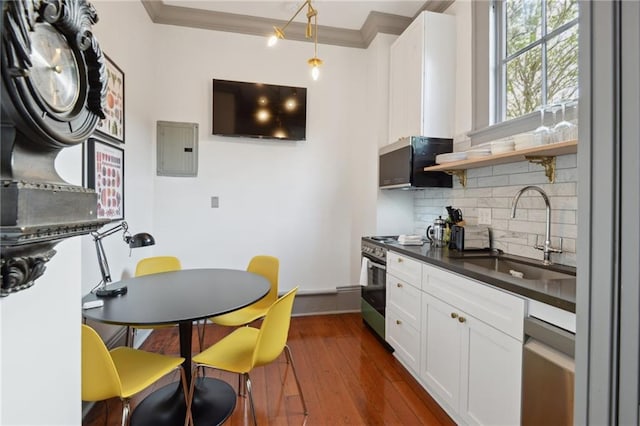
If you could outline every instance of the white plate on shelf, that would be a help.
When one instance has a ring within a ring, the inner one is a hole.
[[[467,152],[467,158],[472,159],[484,157],[492,155],[491,148],[479,148],[481,149],[477,149],[469,150]]]
[[[515,144],[513,139],[509,138],[510,139],[503,139],[491,142],[491,154],[499,154],[513,151]]]
[[[435,160],[437,164],[441,164],[458,161],[466,160],[467,158],[467,152],[455,152],[451,153],[448,153],[436,155]]]
[[[544,139],[538,136],[538,137],[532,133],[523,133],[525,134],[514,135],[514,146],[515,150],[520,150],[546,144],[549,142],[548,139]]]

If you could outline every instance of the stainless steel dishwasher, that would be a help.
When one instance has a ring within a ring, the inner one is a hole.
[[[574,359],[575,335],[568,331],[532,317],[527,317],[524,322],[525,342],[523,350],[522,403],[522,425],[573,425],[574,387],[575,364]]]

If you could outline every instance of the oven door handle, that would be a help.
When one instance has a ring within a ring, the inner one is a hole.
[[[382,264],[374,262],[370,260],[369,259],[369,263],[373,269],[373,267],[383,270],[386,270],[386,266]]]

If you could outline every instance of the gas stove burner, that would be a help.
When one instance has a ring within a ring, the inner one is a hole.
[[[397,241],[397,236],[374,236],[370,237],[372,240],[385,243],[388,242],[393,242]]]

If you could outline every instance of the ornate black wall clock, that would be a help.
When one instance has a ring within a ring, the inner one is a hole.
[[[44,272],[45,264],[55,253],[54,246],[62,239],[91,232],[105,223],[96,218],[96,199],[95,191],[66,183],[55,170],[55,158],[62,149],[82,143],[93,133],[99,119],[104,118],[103,105],[106,92],[106,75],[103,55],[90,27],[99,20],[95,9],[85,0],[2,0],[1,52],[1,114],[2,124],[0,138],[1,218],[0,227],[1,273],[0,297],[28,287]]]

